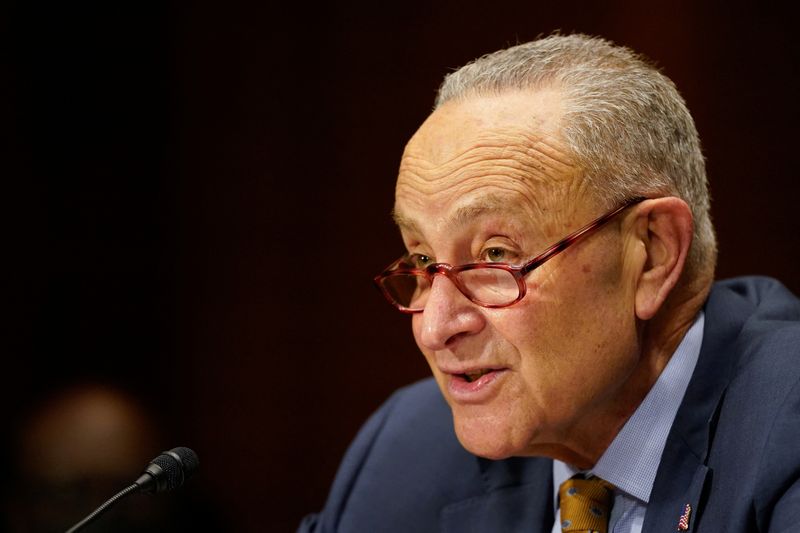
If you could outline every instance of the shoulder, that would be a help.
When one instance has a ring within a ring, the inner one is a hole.
[[[776,393],[775,386],[783,384],[782,390],[788,392],[800,376],[800,300],[778,281],[764,277],[747,277],[730,280],[716,284],[715,290],[723,290],[734,294],[737,301],[726,302],[730,314],[735,306],[743,315],[740,328],[731,349],[736,353],[732,387],[736,387],[738,382],[753,379],[772,384],[770,393]],[[762,389],[754,385],[754,389]]]
[[[770,372],[777,364],[795,362],[800,354],[800,300],[778,281],[767,277],[742,277],[715,283],[706,305],[706,329],[704,333],[704,346],[712,349],[707,351],[724,366],[730,368],[731,378],[735,380],[754,372]],[[774,375],[780,382],[792,376]]]
[[[713,284],[709,299],[709,306],[713,306],[716,301],[721,300],[728,306],[733,306],[741,308],[758,320],[767,320],[796,322],[800,320],[800,301],[789,289],[776,279],[762,276],[748,276],[719,281]]]
[[[724,372],[729,376],[724,404],[729,408],[735,407],[738,413],[769,411],[774,414],[791,394],[797,391],[797,384],[800,379],[800,300],[776,280],[762,277],[749,277],[730,280],[715,284],[706,307],[707,320],[703,343],[708,348],[704,364],[709,367],[709,371]],[[760,397],[759,403],[752,401]]]
[[[454,434],[451,412],[432,377],[396,390],[366,422],[351,446],[351,453],[355,450],[361,455],[372,455],[387,453],[394,457],[402,458],[403,454],[418,451],[433,445],[432,451],[461,449]]]
[[[317,519],[319,531],[424,531],[437,529],[441,508],[454,499],[461,499],[482,493],[483,487],[478,459],[462,448],[455,435],[450,411],[433,379],[429,378],[398,390],[366,422],[344,457],[322,514]]]
[[[714,345],[714,350],[708,350],[703,375],[707,382],[713,382],[715,373],[725,375],[726,386],[711,425],[713,443],[708,453],[708,464],[714,472],[713,487],[709,501],[709,519],[721,521],[749,509],[756,523],[762,526],[781,517],[780,506],[785,497],[795,497],[788,489],[800,483],[800,456],[796,452],[800,434],[800,301],[783,285],[770,278],[749,277],[730,280],[715,284],[706,307],[709,340],[704,337],[704,344]]]

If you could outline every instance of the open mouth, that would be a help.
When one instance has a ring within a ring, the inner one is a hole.
[[[475,368],[467,369],[463,372],[448,372],[447,387],[450,399],[459,403],[480,403],[488,400],[502,388],[501,383],[503,378],[509,369],[501,367],[490,367],[488,368]]]
[[[492,371],[492,369],[481,369],[476,371],[467,373],[460,374],[459,376],[463,379],[469,383],[471,383],[486,374]]]

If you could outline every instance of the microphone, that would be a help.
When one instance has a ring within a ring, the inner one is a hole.
[[[98,518],[120,500],[135,492],[142,492],[153,494],[169,491],[179,487],[196,471],[199,465],[199,458],[194,451],[186,447],[177,447],[164,452],[148,463],[142,474],[135,482],[112,497],[85,518],[69,529],[66,533],[75,533]]]
[[[145,469],[143,474],[134,482],[142,492],[154,494],[172,490],[183,485],[184,481],[195,472],[199,465],[198,455],[188,447],[176,447],[161,454],[151,461]]]

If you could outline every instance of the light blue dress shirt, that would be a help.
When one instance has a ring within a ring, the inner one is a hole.
[[[703,337],[704,315],[701,311],[646,397],[626,423],[593,468],[585,473],[602,478],[615,486],[613,507],[611,511],[609,533],[641,533],[647,506],[667,437],[697,362]],[[558,489],[561,483],[580,471],[558,460],[553,462],[554,500],[558,507]],[[555,509],[557,516],[551,533],[561,533],[559,509]]]

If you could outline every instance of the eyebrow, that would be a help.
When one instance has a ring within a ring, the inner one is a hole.
[[[518,208],[518,204],[507,197],[495,194],[491,194],[479,198],[463,206],[459,207],[449,220],[450,224],[458,227],[462,227],[481,217],[499,214],[508,214],[513,212]],[[392,211],[392,217],[396,225],[402,229],[419,232],[419,228],[415,221],[405,216],[394,208]]]

